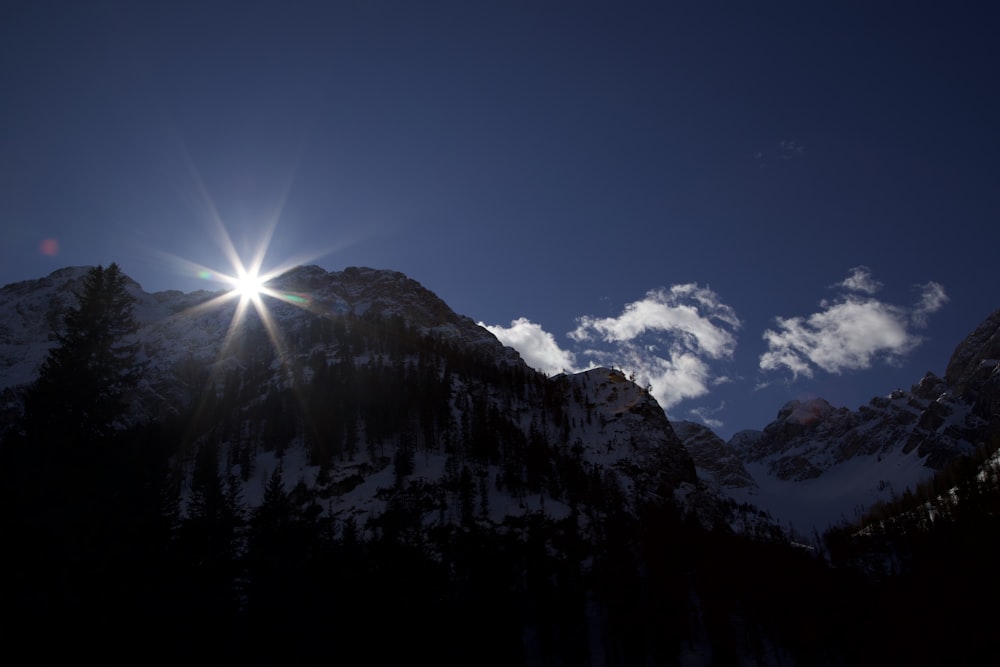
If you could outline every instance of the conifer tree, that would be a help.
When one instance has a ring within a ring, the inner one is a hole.
[[[108,268],[99,266],[90,270],[83,279],[82,288],[76,295],[78,303],[65,314],[62,331],[57,334],[57,343],[41,367],[38,379],[26,397],[26,424],[29,435],[44,435],[49,444],[93,443],[107,437],[120,426],[126,395],[137,385],[140,375],[136,363],[138,344],[133,338],[138,328],[133,311],[133,299],[126,289],[127,278],[113,262]]]
[[[25,613],[26,624],[64,614],[74,617],[87,608],[87,622],[97,625],[135,613],[136,583],[139,579],[137,557],[147,559],[157,537],[145,528],[160,519],[159,482],[149,478],[157,463],[152,447],[138,448],[138,435],[125,432],[125,398],[138,381],[133,303],[124,274],[114,265],[93,268],[83,277],[76,304],[64,314],[62,329],[25,398],[25,415],[12,442],[5,443],[4,532],[16,565],[12,569],[22,581],[9,595],[15,607],[34,603],[33,613]]]

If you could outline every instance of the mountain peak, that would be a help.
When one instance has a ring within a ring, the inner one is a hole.
[[[956,347],[949,361],[945,375],[945,381],[953,390],[962,391],[973,376],[979,373],[981,367],[985,365],[995,366],[1000,360],[1000,309],[990,315]]]
[[[806,427],[813,426],[827,417],[834,411],[833,406],[823,398],[813,398],[805,401],[795,400],[787,402],[778,412],[777,421]]]

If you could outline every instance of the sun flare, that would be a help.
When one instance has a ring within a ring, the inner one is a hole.
[[[266,280],[263,276],[253,271],[241,271],[238,276],[232,279],[233,289],[241,298],[248,299],[252,299],[258,296],[264,288]]]
[[[258,322],[263,326],[278,357],[283,359],[288,351],[278,322],[268,302],[287,304],[308,310],[313,308],[312,300],[308,294],[290,290],[278,278],[293,268],[309,260],[308,256],[293,258],[280,265],[265,270],[262,265],[271,236],[270,230],[258,244],[248,261],[238,253],[224,225],[218,220],[217,240],[230,266],[229,272],[221,271],[193,263],[188,263],[203,280],[215,282],[226,288],[194,308],[198,310],[206,310],[229,304],[234,304],[231,320],[219,350],[219,359],[227,354],[234,342],[240,337],[243,326],[251,312],[255,314]]]

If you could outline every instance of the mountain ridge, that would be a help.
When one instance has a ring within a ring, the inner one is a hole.
[[[219,394],[227,384],[246,387],[247,420],[267,403],[292,400],[288,395],[352,366],[380,378],[387,363],[404,363],[404,374],[422,363],[439,379],[418,380],[431,389],[435,382],[451,383],[440,403],[450,416],[424,428],[451,439],[468,438],[470,411],[478,410],[516,441],[518,432],[563,442],[559,455],[580,464],[616,472],[628,497],[662,486],[697,485],[694,466],[654,399],[618,371],[595,369],[572,377],[546,379],[526,366],[518,353],[470,318],[456,314],[437,296],[400,272],[356,266],[332,273],[313,265],[291,269],[267,282],[263,315],[245,305],[245,322],[235,321],[242,307],[226,290],[146,293],[131,279],[127,288],[135,296],[141,355],[147,377],[134,409],[147,418],[176,417],[206,397],[198,396],[200,386]],[[9,326],[0,332],[0,373],[7,415],[15,412],[18,394],[53,343],[52,328],[69,305],[88,267],[61,269],[40,280],[17,283],[0,289],[0,310]],[[249,445],[220,440],[220,461],[245,480],[243,492],[249,501],[261,500],[269,474],[280,466],[290,487],[302,478],[318,489],[357,489],[359,470],[389,486],[394,483],[391,459],[376,453],[397,447],[379,442],[374,421],[353,437],[371,439],[369,456],[320,469],[313,455],[295,455],[296,447],[307,447],[305,435],[291,435],[300,445],[277,444],[278,456],[251,436]],[[496,390],[452,375],[439,359],[459,352],[505,368],[523,378],[534,397],[505,398],[502,410],[491,403],[501,399]],[[424,465],[414,466],[418,479],[439,483],[447,456],[427,442]],[[384,502],[373,502],[378,483],[369,484],[370,498],[346,511],[386,507]],[[421,399],[386,389],[384,398],[373,396],[372,400],[412,402]],[[533,400],[561,406],[558,417],[530,405]],[[490,462],[482,472],[502,479],[506,473]],[[248,446],[254,450],[253,457],[232,453]],[[491,491],[480,494],[484,503],[497,496]],[[292,418],[286,409],[279,419]]]
[[[701,445],[707,437],[698,429],[684,427],[685,439],[701,469],[718,469],[726,459],[736,459],[745,467],[732,479],[715,479],[717,489],[738,500],[753,502],[801,528],[824,528],[833,523],[857,519],[868,508],[913,489],[959,458],[969,456],[1000,433],[1000,309],[989,316],[955,347],[943,379],[929,372],[908,390],[897,389],[885,396],[877,396],[856,410],[831,405],[825,398],[791,401],[780,407],[775,418],[762,429],[738,431],[728,442],[714,441],[710,450]],[[747,486],[739,475],[745,471],[757,484]]]
[[[823,499],[835,507],[814,521],[797,514],[799,521],[822,524],[850,514],[919,483],[955,458],[970,453],[978,440],[1000,431],[1000,393],[996,389],[1000,355],[1000,312],[996,311],[955,347],[943,379],[929,372],[908,391],[897,390],[855,410],[833,406],[823,398],[786,403],[763,429],[739,431],[726,443],[705,427],[678,421],[669,425],[693,458],[697,476],[718,492],[737,500],[762,503],[780,517],[797,487],[818,486],[814,481],[866,459],[867,486],[848,485],[853,492]],[[308,366],[301,339],[309,334],[304,329],[336,317],[400,318],[422,335],[443,337],[460,346],[477,349],[502,363],[524,366],[520,355],[474,321],[451,310],[437,295],[398,271],[351,266],[335,272],[313,265],[295,267],[269,280],[265,300],[277,367]],[[148,293],[128,278],[128,291],[135,297],[144,359],[158,379],[150,388],[143,409],[148,413],[162,414],[177,397],[177,368],[195,379],[198,366],[221,373],[238,362],[226,347],[238,308],[238,299],[227,299],[228,290],[166,291]],[[53,342],[61,313],[73,303],[73,293],[90,267],[65,267],[39,279],[11,283],[0,289],[0,389],[3,393],[2,413],[9,417],[17,413],[17,388],[30,381]],[[249,305],[247,320],[260,319]],[[579,378],[569,381],[578,393]],[[603,378],[610,385],[613,374]],[[327,363],[335,360],[327,351]]]
[[[818,532],[823,520],[849,519],[875,491],[894,491],[896,467],[920,480],[933,452],[963,451],[988,426],[997,375],[989,347],[970,342],[958,356],[965,382],[960,395],[930,374],[909,391],[876,398],[865,410],[849,411],[820,399],[787,403],[765,430],[741,432],[728,443],[698,423],[672,423],[648,391],[611,367],[548,377],[528,367],[517,353],[399,272],[358,268],[335,272],[304,266],[268,283],[267,311],[218,291],[144,293],[134,281],[125,287],[135,296],[144,379],[118,417],[118,435],[76,441],[70,429],[21,428],[17,413],[31,374],[57,339],[54,334],[84,267],[0,290],[0,357],[5,431],[0,438],[0,518],[12,539],[15,575],[4,581],[23,626],[51,628],[53,614],[105,629],[110,618],[180,655],[211,645],[252,664],[287,664],[287,652],[328,658],[331,644],[362,650],[369,664],[396,664],[422,655],[439,664],[711,664],[880,664],[903,647],[896,638],[854,631],[912,608],[852,573],[828,568]],[[837,538],[838,559],[850,548],[861,532]],[[816,541],[800,536],[812,526]],[[993,341],[987,330],[974,340]]]

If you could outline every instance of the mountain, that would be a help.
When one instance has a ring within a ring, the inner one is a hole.
[[[691,455],[696,467],[698,477],[716,489],[757,489],[758,484],[747,470],[736,449],[732,447],[705,425],[688,421],[672,422],[673,429]]]
[[[561,460],[581,477],[596,469],[614,475],[626,499],[666,489],[685,497],[699,485],[692,461],[653,398],[618,371],[603,369],[549,379],[527,368],[517,353],[467,317],[457,315],[435,295],[399,272],[359,268],[333,273],[313,266],[297,268],[271,281],[263,317],[247,305],[244,322],[237,322],[238,300],[223,293],[144,292],[131,282],[146,379],[132,406],[132,420],[179,418],[200,410],[198,430],[178,457],[190,467],[199,447],[211,442],[228,473],[243,480],[242,494],[251,507],[260,501],[271,472],[280,467],[289,488],[302,479],[327,500],[334,514],[368,520],[388,505],[379,488],[399,486],[398,467],[389,464],[401,449],[414,459],[406,479],[432,485],[441,484],[457,447],[477,463],[477,478],[490,480],[487,496],[475,501],[484,506],[493,500],[492,518],[501,522],[506,512],[525,514],[549,497],[549,513],[565,499],[567,481],[550,469]],[[0,289],[0,379],[6,415],[17,413],[17,389],[32,380],[52,343],[61,318],[87,269],[81,267],[59,270],[44,279],[13,284]],[[538,461],[505,455],[513,448],[530,447],[537,441],[546,452]],[[206,420],[205,398],[226,405]],[[240,434],[219,427],[228,421],[240,421]],[[402,432],[411,427],[417,432],[404,444]]]
[[[908,652],[898,638],[853,631],[898,612],[896,597],[852,569],[835,570],[783,526],[809,527],[787,508],[840,507],[865,495],[875,480],[915,479],[973,446],[996,412],[995,326],[979,331],[957,350],[946,381],[933,377],[852,413],[819,400],[786,405],[765,430],[740,432],[728,444],[697,423],[671,423],[649,393],[613,368],[547,377],[527,367],[518,354],[413,280],[393,270],[297,268],[269,282],[259,302],[223,292],[145,292],[132,280],[124,287],[135,301],[138,385],[124,397],[112,437],[74,440],[70,423],[52,431],[20,418],[29,391],[90,269],[77,267],[0,288],[0,411],[0,526],[10,564],[0,582],[0,598],[18,612],[8,635],[44,653],[48,644],[32,639],[58,626],[72,629],[79,652],[133,665],[137,657],[110,647],[105,634],[111,626],[170,662],[196,655],[255,665],[342,659],[376,665],[418,660],[450,665],[875,664]],[[843,489],[850,473],[858,489]]]
[[[943,379],[929,373],[910,389],[875,398],[857,410],[836,408],[821,398],[787,403],[762,431],[741,431],[725,443],[707,428],[691,422],[667,423],[652,398],[618,373],[605,369],[546,379],[525,366],[517,353],[469,318],[455,314],[440,298],[399,272],[353,267],[332,274],[314,265],[293,269],[270,282],[264,319],[248,304],[244,322],[235,321],[240,302],[220,291],[146,293],[132,280],[127,288],[135,299],[146,374],[142,393],[133,399],[133,419],[178,418],[213,392],[242,392],[228,420],[242,419],[255,435],[235,441],[207,422],[197,438],[214,440],[221,457],[238,462],[225,469],[243,480],[242,493],[250,504],[260,501],[270,472],[280,464],[288,485],[302,479],[339,488],[360,469],[388,476],[384,462],[396,448],[395,443],[378,442],[379,454],[361,462],[356,446],[333,467],[307,432],[288,427],[288,442],[273,442],[275,426],[253,428],[251,416],[281,405],[280,420],[301,418],[305,405],[291,396],[295,387],[327,382],[348,359],[374,386],[386,381],[380,368],[409,354],[428,367],[418,372],[439,375],[439,405],[421,410],[437,413],[436,424],[422,424],[424,436],[416,448],[428,451],[412,474],[427,481],[440,480],[445,455],[428,440],[468,438],[471,416],[489,412],[494,441],[507,432],[563,443],[558,455],[574,458],[579,465],[615,470],[626,496],[655,482],[635,476],[654,468],[681,496],[696,487],[700,504],[717,508],[719,496],[762,507],[783,523],[807,531],[858,516],[876,503],[905,492],[1000,431],[998,380],[1000,352],[1000,311],[992,315],[956,347]],[[0,290],[0,413],[8,422],[19,414],[19,391],[33,379],[53,342],[62,317],[88,268],[70,266],[41,279],[9,284]],[[448,358],[472,355],[517,377],[528,388],[500,401],[490,381],[453,376]],[[363,415],[349,439],[385,440],[405,423],[428,418],[401,417],[389,428],[367,425]],[[380,394],[373,388],[370,400],[398,401],[404,414],[415,399],[397,388]],[[367,500],[355,492],[349,512],[370,515],[378,507],[369,484]],[[387,353],[385,340],[370,349],[370,338],[388,335],[421,340]],[[502,472],[495,462],[482,473],[495,477]],[[185,454],[190,458],[200,445],[193,441]],[[411,379],[418,393],[427,384]]]
[[[124,286],[135,302],[137,365],[143,377],[121,407],[114,438],[75,441],[71,425],[50,432],[19,420],[26,395],[91,269],[76,267],[0,288],[0,379],[5,429],[0,447],[0,529],[9,539],[13,576],[2,579],[4,597],[19,608],[20,637],[63,617],[90,631],[82,641],[87,647],[108,623],[181,653],[189,646],[225,648],[254,664],[283,663],[294,656],[311,660],[331,645],[363,648],[368,664],[394,664],[415,654],[446,664],[584,664],[615,655],[623,665],[683,653],[696,663],[742,646],[725,613],[741,586],[729,586],[698,606],[722,613],[705,620],[691,614],[692,595],[719,579],[711,574],[734,539],[752,555],[763,544],[784,545],[786,536],[765,518],[720,496],[698,479],[694,462],[653,397],[618,370],[603,368],[549,378],[527,367],[516,352],[401,273],[364,268],[333,272],[302,266],[272,280],[258,304],[220,291],[146,293],[132,280]],[[281,637],[252,651],[243,646],[257,636]],[[447,642],[425,642],[448,627]]]
[[[992,314],[957,346],[949,362],[944,380],[929,372],[911,388],[876,397],[856,411],[834,406],[822,398],[790,402],[780,408],[775,419],[761,430],[738,431],[727,443],[695,424],[675,423],[674,428],[694,457],[701,476],[735,500],[752,502],[802,531],[823,530],[835,522],[858,520],[867,509],[912,490],[954,461],[969,456],[1000,433],[1000,310]]]
[[[945,382],[952,392],[972,408],[972,415],[986,425],[983,431],[988,438],[1000,434],[1000,309],[985,319],[968,337],[959,344],[950,359],[945,375]]]

